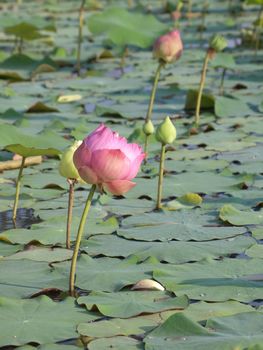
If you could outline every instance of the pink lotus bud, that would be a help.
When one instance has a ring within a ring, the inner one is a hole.
[[[180,34],[178,30],[173,30],[173,31],[167,34],[160,37],[155,41],[153,49],[153,53],[154,57],[165,62],[165,63],[169,63],[178,59],[179,59],[182,53],[183,49],[183,45],[181,39]]]
[[[86,182],[92,184],[96,184],[115,195],[121,195],[127,192],[137,184],[130,181],[137,175],[142,161],[145,157],[141,147],[136,144],[128,144],[126,138],[121,137],[103,124],[102,124],[88,136],[84,140],[79,148],[74,152],[73,161],[78,171],[81,178]]]

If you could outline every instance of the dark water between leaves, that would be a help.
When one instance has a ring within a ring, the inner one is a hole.
[[[12,215],[13,214],[12,210],[8,210],[6,211],[0,212],[0,233],[6,230],[17,228],[29,228],[32,224],[41,222],[40,218],[34,216],[34,210],[31,208],[19,208],[17,211],[17,218],[15,223],[13,222]]]

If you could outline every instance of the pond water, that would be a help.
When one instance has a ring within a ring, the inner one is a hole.
[[[16,222],[15,224],[12,218],[13,213],[11,209],[6,211],[0,212],[0,232],[15,228],[29,228],[32,224],[37,223],[41,221],[40,218],[35,217],[34,214],[34,210],[31,208],[19,208],[17,211],[17,217]]]

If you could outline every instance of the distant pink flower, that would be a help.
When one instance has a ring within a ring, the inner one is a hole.
[[[145,157],[141,147],[136,144],[128,144],[126,138],[121,137],[103,124],[102,124],[88,136],[84,140],[78,149],[74,152],[73,160],[81,178],[86,182],[92,184],[96,184],[100,187],[103,188],[116,195],[121,195],[127,192],[137,184],[130,181],[137,175],[142,161]]]
[[[183,49],[183,45],[181,40],[180,33],[178,30],[174,30],[160,37],[155,41],[153,49],[153,53],[154,57],[167,63],[169,63],[178,59],[179,59],[182,53]]]

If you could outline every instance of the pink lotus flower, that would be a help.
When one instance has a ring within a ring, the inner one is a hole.
[[[116,195],[121,195],[127,192],[137,184],[130,181],[137,175],[142,161],[145,157],[141,147],[136,144],[128,144],[126,138],[121,137],[103,124],[102,124],[88,136],[84,140],[80,146],[75,152],[73,157],[73,161],[78,171],[81,178],[86,182],[90,184],[96,184],[101,188],[103,188]]]
[[[160,37],[155,41],[153,49],[153,53],[154,57],[167,63],[169,63],[178,59],[179,59],[182,53],[183,49],[183,45],[181,40],[180,33],[178,30],[173,30],[167,34]]]

